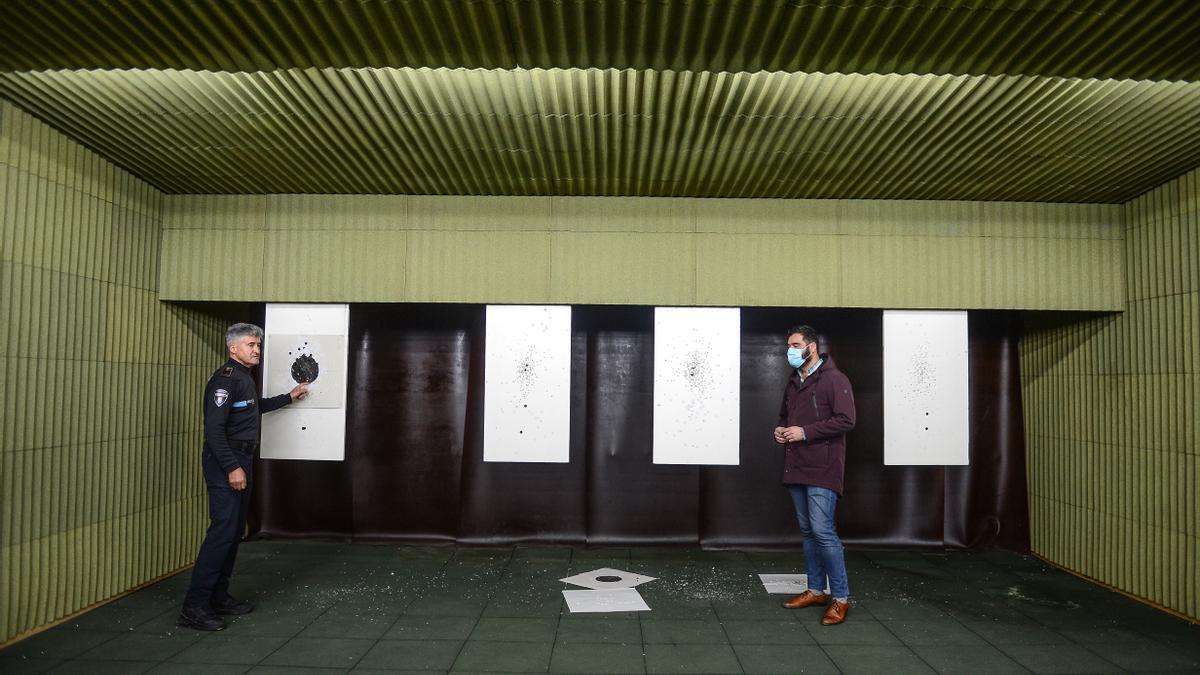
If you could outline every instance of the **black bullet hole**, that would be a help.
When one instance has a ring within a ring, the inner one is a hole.
[[[929,427],[925,427],[925,430],[929,430]]]
[[[302,430],[306,430],[307,428],[306,426],[302,426],[301,428]]]

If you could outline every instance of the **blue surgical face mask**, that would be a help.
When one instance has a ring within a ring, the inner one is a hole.
[[[804,354],[807,347],[802,349],[800,348],[789,347],[787,351],[787,358],[790,365],[794,368],[801,368],[807,360],[807,356]]]

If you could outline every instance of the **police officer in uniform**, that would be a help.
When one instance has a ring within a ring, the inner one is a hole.
[[[253,611],[253,603],[233,598],[229,593],[229,582],[243,530],[249,501],[254,452],[258,447],[261,415],[283,407],[307,395],[307,384],[301,383],[288,393],[261,399],[250,369],[260,363],[263,333],[260,327],[245,323],[231,325],[225,335],[230,359],[209,378],[204,395],[204,443],[202,462],[209,500],[210,523],[196,561],[179,620],[180,626],[216,632],[226,626],[220,615],[240,615]]]

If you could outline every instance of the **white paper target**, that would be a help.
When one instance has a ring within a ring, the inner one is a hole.
[[[884,433],[884,460],[886,465],[964,465],[969,463],[969,403],[967,311],[885,311],[883,315]]]
[[[570,306],[487,306],[486,311],[486,332],[484,382],[484,462],[569,462],[571,311]]]
[[[263,416],[261,456],[265,459],[343,460],[345,450],[345,400],[349,306],[344,304],[271,304],[266,307],[263,369],[264,395],[271,396],[288,392],[298,384],[291,372],[316,374],[307,398]]]
[[[800,594],[808,589],[807,574],[758,574],[767,594]],[[829,591],[827,585],[825,592]]]
[[[562,592],[571,613],[594,613],[615,612],[650,611],[649,607],[636,589],[630,588],[597,590],[567,590]]]
[[[656,580],[657,578],[610,568],[603,568],[583,573],[560,579],[561,581],[586,588],[597,590],[609,588],[632,588],[647,582]]]
[[[344,408],[346,381],[346,337],[341,335],[282,335],[272,334],[267,342],[266,350],[268,355],[264,362],[266,373],[264,380],[268,392],[290,392],[302,379],[309,382],[309,393],[304,399],[293,402],[290,407],[294,409],[309,408]]]
[[[739,465],[740,381],[740,310],[733,308],[672,308],[660,307],[655,309],[653,460],[657,464]]]

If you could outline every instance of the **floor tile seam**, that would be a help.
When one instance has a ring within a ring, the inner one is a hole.
[[[484,607],[475,618],[470,630],[466,633],[468,638],[464,639],[458,651],[451,662],[447,673],[454,670],[454,667],[466,649],[466,645],[471,641],[470,637],[478,627],[479,623],[482,619],[482,615],[486,611],[487,603],[485,603]]]
[[[92,647],[77,655],[68,659],[64,659],[64,662],[77,660],[82,657],[87,653],[93,651],[101,646],[110,642],[127,633],[123,631],[124,632],[116,632],[108,638],[92,646]],[[96,631],[99,632],[108,632],[106,631]]]
[[[745,665],[742,664],[741,658],[736,649],[733,641],[724,623],[716,613],[716,609],[712,604],[711,599],[709,602],[709,608],[717,618],[717,620],[725,637],[726,643],[733,654],[739,670],[743,673],[747,672]]]
[[[889,633],[898,640],[900,644],[912,654],[932,672],[939,673],[938,669],[931,664],[923,657],[907,642],[898,634],[887,625],[887,622],[882,621],[878,621],[885,631]]]
[[[1078,643],[1074,643],[1088,651],[1088,652],[1109,663],[1113,663],[1113,662],[1094,649],[1092,649],[1092,644],[1104,644],[1102,643],[1094,643],[1090,644]],[[1116,664],[1113,664],[1123,672],[1128,672],[1135,673],[1140,671],[1133,671]],[[1169,650],[1172,655],[1179,656],[1179,654],[1173,650]],[[1191,671],[1183,669],[1179,669],[1179,672],[1191,672]],[[1168,672],[1174,669],[1167,669],[1163,672]]]
[[[1016,661],[1009,655],[1001,649],[1001,644],[993,642],[980,632],[974,629],[969,625],[963,622],[953,615],[948,615],[955,621],[968,631],[980,638],[986,644],[999,651],[1011,660]]]
[[[1009,649],[1015,649],[1023,647],[1061,647],[1061,645],[1008,645],[1006,649],[998,647],[1004,655],[1021,666],[1032,672],[1036,672],[1032,667],[1028,666],[1009,651]],[[1071,642],[1071,646],[1081,647],[1088,653],[1093,655],[1105,662],[1110,664],[1115,670],[1110,672],[1131,672],[1113,663],[1107,659],[1078,644]]]

